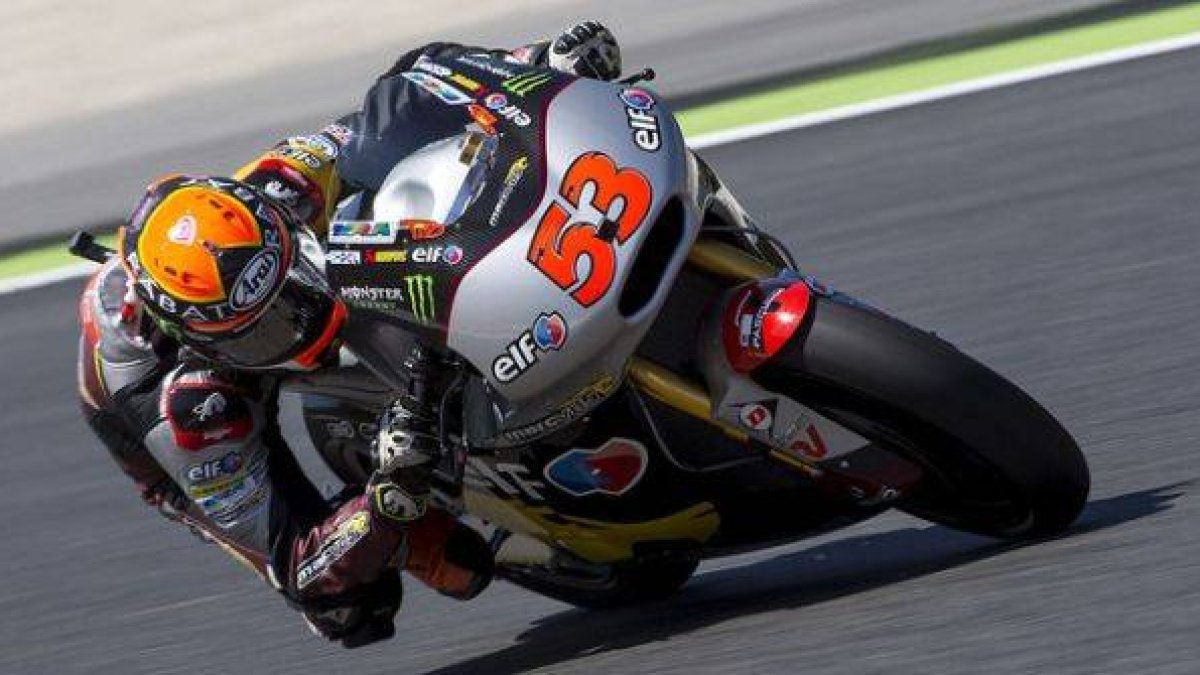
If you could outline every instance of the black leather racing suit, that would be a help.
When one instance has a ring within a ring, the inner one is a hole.
[[[147,502],[194,528],[259,574],[312,619],[342,608],[394,612],[401,593],[398,570],[402,567],[447,595],[472,598],[490,579],[492,560],[480,537],[445,513],[431,508],[416,522],[397,522],[361,491],[331,504],[305,478],[284,441],[278,425],[277,379],[271,374],[224,371],[193,357],[142,319],[123,267],[111,260],[89,282],[80,302],[81,337],[78,367],[79,387],[85,418]],[[431,106],[429,95],[398,75],[411,68],[421,56],[484,51],[440,42],[407,53],[370,88],[361,108],[310,136],[288,139],[241,169],[235,177],[260,187],[267,195],[295,211],[315,231],[322,234],[334,204],[347,188],[374,187],[398,160],[426,143],[459,131],[462,122]],[[342,637],[353,626],[334,623],[318,626],[330,637]],[[545,56],[544,44],[514,51],[531,60]],[[515,58],[501,51],[490,55]]]

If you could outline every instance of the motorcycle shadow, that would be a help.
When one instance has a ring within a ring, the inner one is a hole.
[[[517,673],[550,666],[584,656],[665,640],[739,617],[784,609],[798,609],[986,559],[1041,542],[1004,542],[959,532],[940,526],[923,526],[853,537],[787,553],[755,563],[700,573],[674,598],[661,602],[615,610],[600,611],[568,610],[544,618],[519,636],[512,646],[432,671],[439,674],[462,673]],[[1169,509],[1193,481],[1187,481],[1089,502],[1078,522],[1058,539],[1071,538],[1141,519]]]

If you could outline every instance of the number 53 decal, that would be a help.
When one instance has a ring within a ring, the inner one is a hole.
[[[584,307],[590,307],[609,292],[616,276],[616,247],[622,245],[642,226],[652,201],[651,185],[644,175],[632,168],[618,169],[610,157],[600,152],[588,152],[576,158],[566,173],[559,189],[559,195],[565,203],[552,202],[541,218],[527,254],[527,260]],[[587,185],[593,186],[588,204],[602,215],[600,223],[575,221]],[[621,205],[615,220],[610,220],[612,207],[620,200]],[[581,275],[579,263],[584,256],[589,260],[586,272]]]

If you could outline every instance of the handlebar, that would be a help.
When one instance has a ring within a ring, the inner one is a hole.
[[[68,251],[73,255],[102,265],[116,255],[115,250],[97,243],[92,235],[85,231],[79,231],[69,240]]]

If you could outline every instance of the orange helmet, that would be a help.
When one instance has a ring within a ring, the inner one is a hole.
[[[211,360],[241,368],[316,367],[333,346],[347,309],[330,289],[321,272],[300,252],[300,240],[308,232],[289,210],[273,202],[253,186],[233,179],[176,175],[152,183],[119,236],[119,252],[147,312],[166,333]]]

